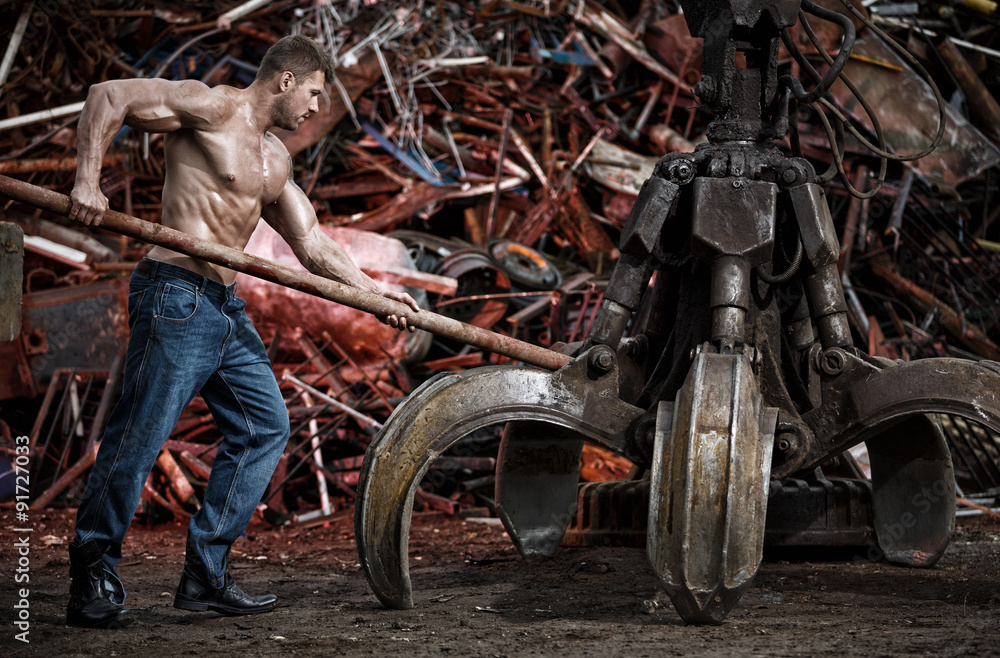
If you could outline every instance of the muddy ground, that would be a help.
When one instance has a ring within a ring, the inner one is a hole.
[[[410,547],[416,608],[404,611],[383,609],[370,590],[357,562],[350,509],[324,527],[275,529],[260,521],[235,545],[231,572],[250,593],[274,592],[281,601],[272,613],[243,618],[173,609],[172,596],[183,562],[184,527],[176,522],[131,529],[121,570],[137,622],[122,631],[73,629],[63,625],[68,586],[67,542],[71,532],[72,510],[50,510],[31,516],[29,584],[15,583],[17,565],[14,509],[0,508],[0,619],[0,656],[146,656],[207,655],[225,657],[292,655],[613,656],[732,655],[967,656],[1000,654],[1000,524],[981,519],[961,520],[954,542],[936,567],[929,570],[906,569],[857,557],[812,554],[769,556],[741,603],[719,627],[685,627],[658,586],[642,550],[617,548],[561,549],[555,557],[531,563],[521,560],[501,527],[437,514],[415,514]],[[16,638],[21,631],[14,624],[21,587],[28,587],[28,645]]]

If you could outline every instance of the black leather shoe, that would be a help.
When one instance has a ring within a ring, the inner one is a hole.
[[[217,589],[210,586],[186,568],[183,573],[175,595],[174,608],[192,611],[204,611],[211,610],[228,615],[244,615],[268,612],[275,607],[278,598],[274,595],[250,596],[241,589],[227,571],[223,587]]]
[[[134,618],[129,610],[112,602],[105,589],[105,578],[102,558],[103,550],[94,539],[82,544],[69,544],[71,586],[70,587],[70,598],[67,608],[66,625],[92,628],[113,629],[124,628],[133,622]]]

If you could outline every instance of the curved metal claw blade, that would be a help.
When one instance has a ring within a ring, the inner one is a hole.
[[[951,414],[1000,432],[1000,362],[947,358],[923,359],[902,363],[841,352],[834,361],[844,366],[822,384],[822,404],[801,416],[816,438],[805,467],[812,467],[831,456],[864,440],[872,466],[872,511],[881,552],[889,561],[910,566],[932,566],[944,553],[955,525],[955,478],[948,443],[936,419],[927,414]]]
[[[845,355],[843,371],[822,385],[822,405],[801,416],[819,442],[805,466],[810,467],[851,446],[882,434],[886,429],[916,415],[943,413],[958,415],[1000,432],[1000,363],[952,358],[931,358],[901,363]]]
[[[959,416],[1000,433],[1000,363],[950,358],[933,358],[901,363],[843,354],[843,369],[823,382],[822,405],[802,415],[817,440],[806,466],[811,466],[863,440],[867,444],[872,470],[873,517],[881,551],[890,562],[912,566],[931,566],[941,557],[953,533],[955,484],[951,452],[938,421],[927,414],[944,413]]]
[[[776,410],[762,407],[761,396],[746,355],[698,354],[674,404],[662,403],[658,413],[651,486],[647,544],[647,556],[682,619],[688,623],[720,623],[748,588],[762,559],[767,497]]]
[[[888,561],[906,566],[931,567],[941,558],[954,532],[956,513],[956,487],[950,449],[939,420],[929,415],[917,415],[907,419],[867,442],[872,482],[872,514],[880,551]]]
[[[586,354],[554,373],[528,367],[508,366],[483,367],[457,374],[438,375],[417,389],[394,411],[368,449],[360,475],[355,516],[356,538],[360,562],[375,594],[386,607],[405,609],[413,606],[407,551],[410,521],[415,491],[425,473],[438,456],[470,432],[489,425],[512,421],[534,421],[572,430],[581,437],[622,453],[624,431],[643,411],[618,399],[616,367],[599,379],[588,375]]]
[[[566,530],[576,513],[581,456],[584,442],[580,435],[568,429],[545,423],[511,422],[505,427],[497,459],[496,511],[509,535],[524,557],[550,556],[556,552]]]

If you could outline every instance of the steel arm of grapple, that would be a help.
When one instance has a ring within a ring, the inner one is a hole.
[[[936,413],[954,414],[1000,432],[1000,364],[941,357],[910,362],[895,362],[857,355],[839,347],[815,352],[817,370],[821,370],[822,405],[801,416],[809,431],[803,465],[810,468],[862,441],[866,442],[871,469],[873,519],[881,553],[891,562],[913,566],[931,567],[942,555],[954,530],[955,506],[955,482],[950,450]]]
[[[571,360],[566,355],[424,310],[415,312],[405,304],[306,272],[294,269],[157,224],[147,222],[110,209],[104,216],[101,227],[145,242],[161,246],[237,271],[336,302],[382,317],[393,315],[405,317],[408,324],[427,331],[549,370],[556,370]],[[67,196],[4,176],[0,176],[0,196],[5,196],[65,216],[69,212],[70,200]]]
[[[977,422],[1000,433],[1000,363],[949,358],[934,358],[908,362],[891,362],[853,355],[846,349],[832,348],[823,351],[819,357],[823,362],[822,405],[802,415],[803,420],[813,433],[812,444],[803,466],[808,469],[854,445],[878,435],[891,426],[912,416],[931,413],[953,413]]]
[[[571,430],[581,437],[623,454],[630,454],[624,439],[627,429],[644,411],[620,400],[617,395],[617,367],[596,379],[588,371],[587,352],[554,374],[518,366],[483,367],[457,374],[440,374],[417,389],[395,410],[368,448],[360,476],[355,521],[359,559],[374,592],[385,606],[405,610],[413,605],[407,553],[409,529],[414,497],[421,480],[437,457],[471,432],[491,424],[514,421],[533,421]]]

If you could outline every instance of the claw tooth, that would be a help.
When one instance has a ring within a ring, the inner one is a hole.
[[[657,417],[655,452],[650,492],[647,555],[680,616],[689,624],[718,624],[737,603],[756,573],[762,554],[770,459],[776,410],[762,408],[761,396],[746,356],[700,353],[674,403],[661,403]]]

